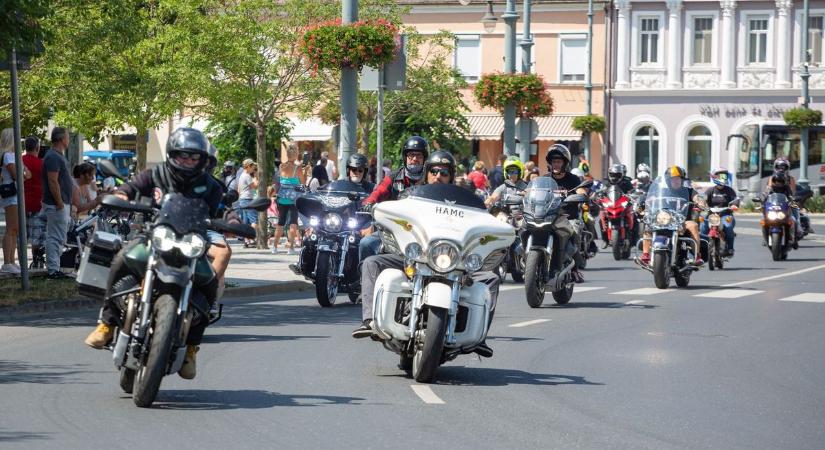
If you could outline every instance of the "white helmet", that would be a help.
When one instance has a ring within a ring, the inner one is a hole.
[[[578,177],[583,179],[585,175],[583,171],[582,170],[578,168],[575,168],[571,170],[570,173]]]
[[[647,172],[649,176],[650,172],[651,174],[651,169],[649,165],[645,163],[641,163],[637,165],[636,172],[638,174],[643,172]],[[638,175],[637,174],[637,178],[638,178]]]

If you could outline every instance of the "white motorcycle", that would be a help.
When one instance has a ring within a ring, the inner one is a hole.
[[[488,214],[482,201],[469,190],[454,185],[434,184],[421,186],[407,199],[381,203],[375,207],[373,214],[387,252],[403,256],[405,260],[404,270],[388,269],[382,271],[376,282],[374,294],[375,303],[373,325],[376,340],[380,340],[387,349],[401,355],[401,368],[411,373],[417,382],[432,382],[439,366],[461,354],[472,353],[477,346],[484,342],[489,327],[496,294],[491,295],[485,283],[473,282],[472,274],[481,271],[491,271],[500,264],[515,237],[513,228]]]

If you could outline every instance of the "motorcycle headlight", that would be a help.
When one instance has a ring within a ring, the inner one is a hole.
[[[347,220],[347,226],[349,229],[353,229],[357,228],[358,224],[358,220],[356,218],[352,217]]]
[[[778,211],[771,211],[767,213],[767,218],[770,220],[784,220],[786,216],[784,212]]]
[[[708,216],[708,221],[710,226],[719,226],[721,223],[721,219],[719,215],[717,214],[712,214]]]
[[[665,211],[659,211],[657,214],[655,219],[657,224],[660,225],[664,226],[670,224],[672,220],[672,216],[669,212]]]
[[[312,217],[310,217],[309,222],[310,226],[314,227],[318,225],[320,222],[319,218],[314,216]]]
[[[423,251],[420,245],[416,243],[409,243],[404,250],[405,258],[409,260],[417,260],[423,255]]]
[[[342,226],[342,220],[341,216],[335,213],[328,213],[324,218],[323,223],[323,227],[327,230],[331,232],[337,232],[341,230]]]
[[[435,244],[429,251],[429,261],[438,272],[449,272],[456,267],[458,260],[458,249],[454,244],[446,242]]]
[[[628,201],[624,201],[619,205],[623,208],[624,208],[628,205]]]
[[[473,272],[477,271],[482,268],[483,261],[480,255],[476,254],[468,254],[464,259],[464,265],[465,269],[469,272]]]
[[[152,245],[160,251],[165,252],[171,251],[176,245],[177,237],[175,233],[171,228],[164,226],[158,226],[153,229],[152,234]]]
[[[206,248],[206,242],[204,238],[198,234],[194,233],[190,233],[186,235],[177,243],[177,247],[183,255],[189,258],[196,258],[201,256],[204,252]]]

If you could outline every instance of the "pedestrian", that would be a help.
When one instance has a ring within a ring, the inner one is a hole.
[[[525,179],[527,182],[527,179],[532,172],[536,167],[535,163],[533,161],[529,161],[525,163]]]
[[[225,186],[229,187],[232,182],[236,180],[236,174],[235,163],[230,160],[224,162],[223,169],[221,176],[221,180]]]
[[[238,181],[239,203],[239,207],[243,208],[253,201],[257,190],[258,182],[256,175],[256,163],[251,159],[247,158],[243,162],[242,166],[244,171],[241,175]],[[257,229],[257,211],[242,209],[240,213],[242,222]],[[255,240],[251,239],[245,239],[244,247],[255,247]]]
[[[277,247],[284,232],[283,228],[288,224],[287,240],[288,254],[294,254],[295,241],[300,238],[298,227],[298,213],[295,201],[301,194],[299,188],[304,182],[304,173],[302,169],[302,163],[298,160],[299,156],[298,148],[294,144],[290,144],[287,149],[288,161],[280,165],[280,179],[276,189],[278,208],[278,220],[272,252],[277,252]]]
[[[42,208],[46,217],[46,263],[49,279],[60,279],[69,278],[60,269],[60,256],[66,241],[67,233],[70,222],[70,207],[72,198],[73,182],[64,154],[69,144],[69,134],[66,128],[56,127],[52,130],[51,137],[52,147],[45,155],[43,162],[43,169],[46,175],[43,179],[43,191]]]
[[[40,150],[40,139],[34,136],[28,136],[24,143],[25,153],[22,157],[22,162],[31,175],[24,183],[25,209],[27,229],[27,235],[32,251],[32,268],[45,268],[45,255],[43,245],[43,239],[45,232],[45,219],[41,211],[43,191],[42,174],[42,159],[38,157]]]
[[[528,183],[536,178],[537,178],[541,176],[539,168],[535,167],[534,167],[527,176],[526,180]]]
[[[475,189],[484,190],[488,187],[488,181],[487,177],[484,173],[485,166],[483,161],[476,161],[471,172],[467,176],[467,180],[472,183]]]
[[[328,178],[328,174],[324,167],[317,165],[312,168],[311,178],[308,180],[307,185],[311,192],[316,192],[319,188],[323,187],[331,181]]]
[[[95,179],[96,168],[92,163],[85,162],[77,165],[73,169],[73,174],[75,185],[73,190],[72,203],[72,219],[75,220],[87,217],[89,212],[96,208],[100,203],[103,197],[97,195],[97,191],[93,188]]]
[[[20,267],[15,261],[19,231],[18,222],[18,213],[15,154],[14,141],[14,133],[12,128],[5,128],[0,135],[0,157],[2,161],[2,169],[0,169],[0,207],[4,208],[6,225],[2,243],[4,263],[0,268],[0,272],[16,274],[20,274]],[[28,170],[24,169],[24,181],[29,175]]]
[[[320,165],[326,169],[328,175],[328,179],[331,181],[337,180],[337,169],[334,161],[329,159],[329,152],[325,151],[321,153],[321,158],[318,162],[318,165]]]
[[[503,163],[508,159],[506,155],[503,154],[498,157],[497,165],[490,171],[488,178],[490,185],[491,190],[494,190],[504,183]]]

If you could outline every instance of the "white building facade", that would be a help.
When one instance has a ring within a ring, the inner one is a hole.
[[[639,162],[649,163],[658,174],[671,164],[684,166],[693,180],[706,181],[711,168],[722,166],[736,173],[739,153],[726,148],[729,135],[745,133],[747,125],[784,124],[781,113],[801,102],[799,70],[801,66],[802,2],[789,0],[761,1],[726,0],[716,1],[670,0],[666,1],[618,0],[613,4],[612,86],[608,112],[610,128],[609,155],[611,162],[624,162],[631,172]],[[825,0],[811,0],[809,46],[812,50],[810,90],[812,108],[823,110],[825,89],[825,62],[823,58],[823,20],[825,16]],[[813,130],[809,162],[825,163],[825,133]],[[798,143],[784,150],[798,166]],[[811,179],[812,185],[820,185],[819,175]]]

